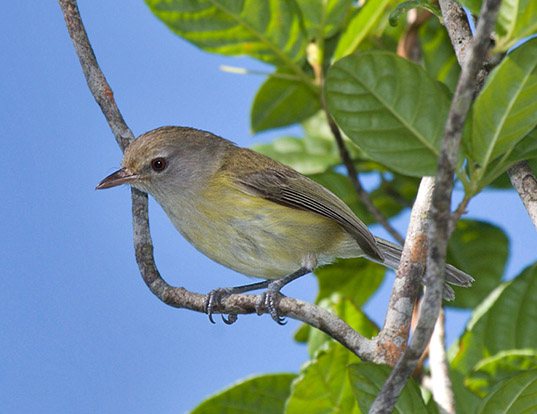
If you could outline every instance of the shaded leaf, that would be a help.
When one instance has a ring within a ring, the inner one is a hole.
[[[391,174],[391,177],[382,176],[380,186],[370,192],[370,198],[374,203],[383,213],[387,217],[391,217],[399,213],[403,209],[410,208],[415,200],[419,183],[418,179],[412,177],[404,176],[397,174]]]
[[[451,369],[449,375],[452,383],[452,387],[455,399],[456,411],[454,411],[458,414],[474,414],[478,406],[481,402],[481,399],[466,387],[464,383],[465,379],[464,375],[459,372]]]
[[[173,31],[195,45],[207,51],[227,55],[247,55],[276,65],[296,68],[293,63],[304,59],[307,39],[302,28],[301,17],[298,8],[293,0],[284,1],[274,0],[261,1],[257,0],[200,0],[196,1],[186,0],[167,1],[163,0],[145,0],[152,12]]]
[[[455,287],[456,299],[448,304],[450,306],[474,308],[483,301],[488,294],[499,285],[504,272],[509,252],[509,241],[505,233],[498,227],[487,222],[470,220],[460,220],[450,240],[448,247],[448,259],[449,263],[473,276],[475,281],[470,288],[461,288]]]
[[[517,374],[522,371],[527,371],[531,369],[537,369],[537,349],[526,349],[524,350],[513,350],[503,351],[491,357],[481,360],[476,366],[474,370],[465,381],[466,386],[474,392],[482,397],[486,396],[496,384],[505,379]]]
[[[421,26],[419,30],[419,37],[423,55],[423,60],[425,69],[429,75],[447,85],[450,90],[454,92],[460,73],[460,68],[447,32],[437,19],[428,19],[426,23]]]
[[[305,135],[306,138],[310,138],[313,143],[322,141],[330,143],[330,147],[333,153],[339,155],[339,151],[333,134],[328,124],[325,112],[320,110],[316,115],[309,118],[302,123]],[[352,160],[367,159],[366,155],[347,137],[343,134],[344,143],[350,155]]]
[[[302,12],[304,24],[310,38],[312,39],[327,38],[337,33],[346,22],[346,17],[352,5],[352,0],[296,0]]]
[[[319,98],[309,86],[296,79],[283,78],[278,75],[282,74],[287,75],[292,75],[278,70],[275,75],[269,77],[263,84],[257,93],[252,106],[251,115],[251,127],[254,132],[285,126],[302,121],[315,114],[320,108]]]
[[[383,365],[378,365],[367,362],[363,362],[358,364],[354,364],[349,367],[349,372],[350,380],[354,394],[362,412],[367,413],[374,400],[378,394],[391,371],[390,367]],[[409,414],[427,413],[429,412],[421,396],[419,388],[411,378],[406,384],[398,399],[393,411],[394,413]]]
[[[192,411],[191,414],[235,414],[239,412],[246,414],[257,414],[261,412],[265,414],[279,414],[283,412],[285,403],[290,393],[291,384],[296,375],[294,374],[271,374],[254,377],[244,380],[208,398]]]
[[[348,364],[358,361],[357,357],[338,343],[331,341],[324,350],[319,352],[316,358],[305,364],[300,373],[293,383],[291,389],[291,394],[287,402],[285,412],[287,414],[300,414],[359,413],[357,405],[354,399],[346,372]]]
[[[365,337],[371,338],[377,334],[379,329],[367,316],[361,309],[349,300],[338,294],[334,294],[329,298],[323,299],[318,302],[319,306],[326,308],[343,320],[356,331]],[[308,331],[308,353],[313,357],[320,348],[333,339],[321,331],[310,327]]]
[[[340,259],[332,264],[317,268],[314,272],[319,281],[319,292],[315,302],[317,303],[325,298],[330,297],[333,293],[337,293],[343,297],[350,300],[355,306],[359,307],[366,303],[372,294],[376,291],[383,281],[386,269],[382,266],[364,259],[359,258],[357,259]]]
[[[383,164],[400,173],[413,176],[434,175],[445,122],[449,107],[449,96],[444,86],[427,75],[422,68],[393,54],[385,52],[366,52],[359,55],[349,56],[335,63],[329,71],[326,83],[327,106],[341,128],[370,158]]]
[[[351,20],[340,38],[333,56],[334,61],[340,59],[354,52],[371,31],[375,30],[380,20],[384,15],[387,8],[391,3],[391,0],[368,0],[355,16]]]
[[[537,413],[537,370],[530,371],[524,372],[503,381],[483,400],[477,411],[478,414],[500,413],[504,414]]]
[[[537,124],[537,101],[535,97],[537,93],[537,39],[526,43],[507,56],[497,68],[490,75],[482,91],[476,100],[473,108],[471,120],[472,126],[470,141],[466,143],[468,154],[480,167],[479,178],[483,177],[494,159],[512,150]]]

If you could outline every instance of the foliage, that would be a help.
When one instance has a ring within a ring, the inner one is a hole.
[[[413,6],[439,13],[435,5],[428,1],[368,0],[359,6],[351,0],[145,0],[153,13],[176,34],[207,52],[233,56],[246,55],[274,68],[255,96],[251,112],[251,130],[257,132],[301,123],[303,132],[297,136],[285,136],[254,148],[298,170],[335,192],[369,225],[375,220],[358,198],[348,177],[342,171],[339,150],[327,125],[326,108],[344,134],[344,140],[358,174],[369,176],[374,183],[369,192],[373,202],[388,220],[410,209],[419,177],[434,174],[449,106],[460,70],[445,29],[434,15],[425,19],[416,33],[423,54],[420,61],[412,62],[397,55],[397,47],[408,34],[408,26],[401,14]],[[473,220],[460,220],[449,244],[449,261],[478,279],[472,289],[457,289],[454,306],[472,310],[472,319],[452,352],[451,373],[458,412],[537,412],[537,359],[537,266],[532,265],[510,282],[501,282],[509,253],[509,242],[503,230],[491,223]],[[488,187],[505,188],[505,171],[515,163],[524,159],[537,166],[537,39],[519,43],[523,38],[537,31],[537,3],[533,0],[503,0],[496,29],[495,52],[504,52],[517,43],[518,47],[505,56],[488,77],[467,121],[456,174],[468,200]],[[343,347],[313,328],[302,326],[296,334],[297,341],[307,343],[311,358],[297,374],[273,374],[247,379],[201,403],[193,412],[365,413],[389,372],[388,367],[362,362]],[[378,331],[362,308],[382,283],[385,269],[360,259],[348,259],[316,270],[320,290],[316,303],[333,311],[364,335],[373,337]],[[418,384],[409,381],[396,407],[396,412],[436,412],[435,402],[424,400]],[[460,0],[477,16],[482,0]],[[389,26],[389,16],[398,27]]]

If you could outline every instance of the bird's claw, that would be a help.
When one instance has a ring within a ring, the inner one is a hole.
[[[232,293],[230,289],[226,288],[218,288],[218,289],[211,290],[207,296],[207,299],[205,303],[205,310],[211,323],[215,324],[213,317],[214,312],[220,305],[222,299]],[[230,325],[236,322],[239,317],[235,314],[230,314],[226,316],[221,314],[222,319],[225,324]]]
[[[237,321],[238,317],[238,315],[236,314],[230,313],[232,314],[228,314],[227,316],[223,314],[221,315],[223,322],[227,325],[231,325]]]
[[[260,298],[256,304],[256,311],[258,315],[260,315],[265,312],[269,313],[274,321],[280,325],[284,325],[288,322],[280,314],[277,305],[281,299],[283,295],[277,290],[273,290],[269,289],[261,294]]]

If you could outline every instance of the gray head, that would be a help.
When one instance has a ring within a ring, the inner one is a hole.
[[[100,182],[96,189],[104,189],[127,183],[141,190],[152,194],[157,200],[161,200],[171,193],[175,194],[194,191],[208,179],[222,164],[228,151],[237,147],[230,142],[205,131],[184,127],[167,126],[150,131],[140,136],[128,146],[125,152],[121,169],[110,175]]]

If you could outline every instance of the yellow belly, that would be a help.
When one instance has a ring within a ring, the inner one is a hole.
[[[226,191],[219,189],[206,195],[203,202],[194,203],[187,211],[183,211],[184,217],[174,224],[181,232],[198,250],[219,263],[245,275],[273,279],[279,278],[300,269],[307,260],[326,262],[334,259],[341,245],[349,243],[349,235],[335,222],[317,214],[288,207],[257,197],[246,194],[238,190]]]

